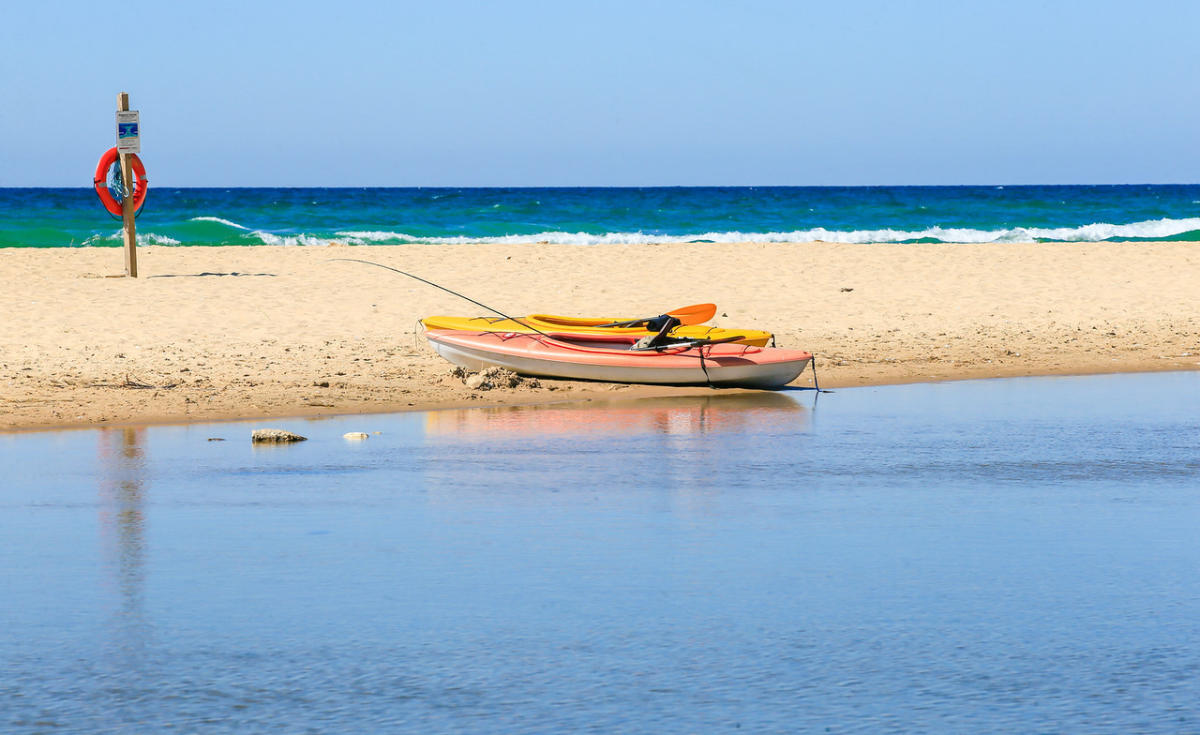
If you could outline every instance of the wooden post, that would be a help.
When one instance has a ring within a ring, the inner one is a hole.
[[[122,211],[124,238],[125,260],[125,272],[128,277],[137,277],[136,239],[134,197],[133,192],[133,172],[128,159],[129,153],[120,153],[120,162],[123,186],[126,193],[122,203]],[[128,93],[123,92],[118,95],[118,111],[129,111],[129,97]]]

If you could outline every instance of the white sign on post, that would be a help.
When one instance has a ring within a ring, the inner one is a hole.
[[[134,110],[130,111],[120,111],[116,112],[117,120],[117,148],[119,153],[140,153],[139,111]]]

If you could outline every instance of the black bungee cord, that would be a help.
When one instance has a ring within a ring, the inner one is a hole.
[[[434,287],[465,300],[498,315],[503,319],[514,321],[532,330],[545,337],[552,338],[551,336],[533,326],[464,295],[421,277],[387,265],[361,259],[347,258],[333,258],[329,261],[356,262],[371,265],[395,272]]]
[[[816,357],[814,354],[810,359],[810,365],[813,375],[814,389],[817,394],[824,393],[830,393],[831,391],[820,389],[817,375],[816,362]]]

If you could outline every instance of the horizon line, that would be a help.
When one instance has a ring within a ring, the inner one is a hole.
[[[886,188],[990,188],[1115,187],[1171,186],[1200,186],[1199,182],[1183,182],[1087,183],[984,183],[962,184],[663,184],[543,185],[530,184],[512,185],[337,185],[307,185],[297,184],[275,185],[160,185],[153,188],[164,189],[717,189],[721,188],[756,189]],[[89,190],[95,187],[83,185],[16,185],[0,184],[0,189],[76,189]]]

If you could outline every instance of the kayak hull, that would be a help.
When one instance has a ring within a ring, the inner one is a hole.
[[[674,385],[702,385],[777,388],[790,383],[806,369],[813,356],[808,352],[730,343],[653,351],[631,351],[633,338],[580,339],[577,335],[543,335],[512,332],[504,333],[455,330],[430,330],[424,334],[437,353],[452,363],[472,371],[493,367],[505,368],[522,375],[577,380]]]
[[[421,320],[426,329],[448,329],[466,331],[485,331],[527,333],[588,334],[607,334],[639,338],[654,333],[643,327],[605,327],[601,325],[628,321],[617,318],[580,318],[536,314],[516,318],[431,316]],[[704,325],[677,326],[669,332],[670,336],[688,339],[702,339],[721,340],[740,335],[739,343],[765,347],[772,338],[772,333],[764,331],[724,328]]]

